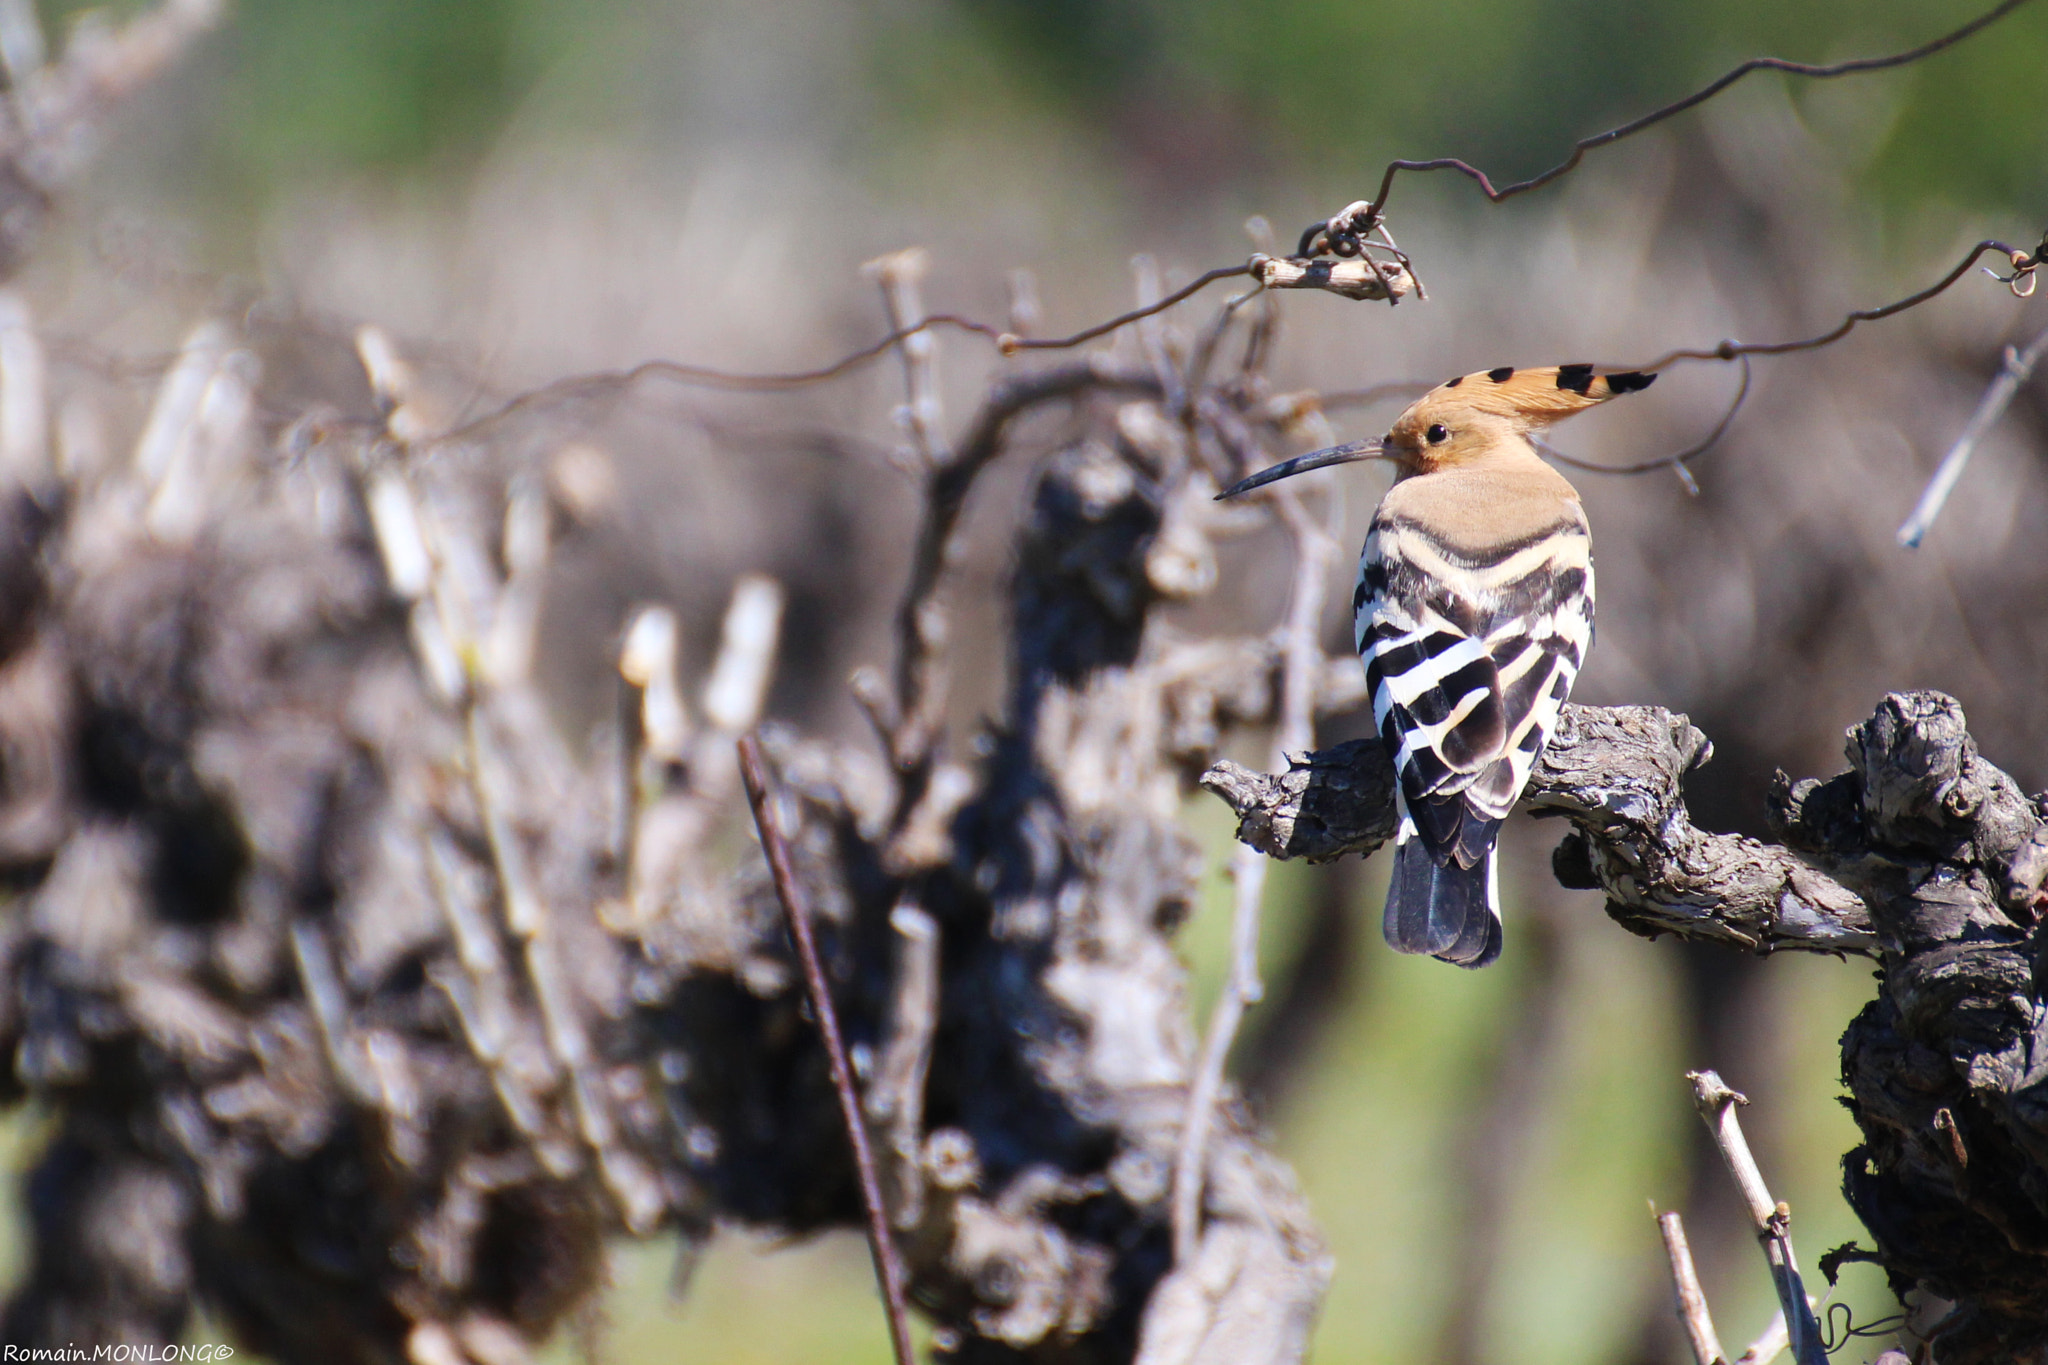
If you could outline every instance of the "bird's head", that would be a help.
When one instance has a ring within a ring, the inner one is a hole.
[[[1255,474],[1217,496],[1225,499],[1309,470],[1366,459],[1388,459],[1399,466],[1403,475],[1430,473],[1516,452],[1527,452],[1530,433],[1611,398],[1648,387],[1657,376],[1636,371],[1596,376],[1590,363],[1517,370],[1507,366],[1456,377],[1424,394],[1399,415],[1384,438],[1349,443],[1300,456]]]

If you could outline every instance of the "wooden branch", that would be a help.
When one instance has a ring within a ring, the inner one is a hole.
[[[837,1015],[810,922],[805,893],[793,870],[790,854],[773,809],[768,773],[756,738],[749,734],[738,742],[739,761],[748,796],[773,881],[801,961],[806,988],[827,1055],[857,1169],[871,1249],[886,1311],[896,1365],[916,1365],[907,1312],[907,1276],[889,1225],[876,1164]]]
[[[1699,829],[1692,824],[1681,794],[1682,775],[1711,756],[1711,745],[1685,718],[1655,707],[1594,708],[1567,704],[1521,803],[1534,814],[1563,816],[1574,826],[1553,862],[1565,884],[1608,893],[1610,914],[1632,931],[1652,937],[1665,933],[1762,952],[1787,949],[1836,953],[1870,953],[1878,942],[1868,911],[1858,896],[1783,847]],[[1276,858],[1331,859],[1350,852],[1370,853],[1394,834],[1393,771],[1376,739],[1349,742],[1304,755],[1282,775],[1257,774],[1226,760],[1205,772],[1201,783],[1238,813],[1238,839]]]
[[[905,373],[906,402],[899,415],[900,424],[911,438],[917,459],[926,470],[944,463],[948,457],[943,432],[943,412],[936,372],[936,339],[933,329],[916,327],[924,318],[920,287],[929,267],[929,255],[923,248],[913,247],[870,261],[863,271],[880,284],[892,334],[901,337],[900,350]]]
[[[1316,289],[1357,300],[1369,301],[1397,299],[1414,291],[1414,277],[1399,263],[1362,257],[1346,260],[1284,258],[1258,253],[1250,258],[1250,274],[1267,289]]]
[[[1095,357],[997,382],[947,459],[933,465],[925,480],[923,520],[913,550],[910,577],[896,616],[897,656],[894,680],[896,729],[891,738],[892,759],[900,769],[911,770],[924,765],[943,722],[946,621],[938,592],[969,492],[981,472],[1002,450],[1012,421],[1030,408],[1097,389],[1127,392],[1155,391],[1159,382],[1153,376],[1122,371]],[[907,792],[913,799],[923,796],[920,789]]]
[[[1704,1291],[1700,1283],[1680,1215],[1673,1211],[1657,1215],[1656,1219],[1666,1251],[1674,1286],[1676,1311],[1684,1327],[1697,1365],[1725,1365],[1725,1355],[1713,1323]]]
[[[2004,350],[1999,371],[1896,535],[1899,545],[1911,549],[1918,548],[1959,480],[1979,441],[1997,422],[2043,356],[2048,354],[2048,330],[2042,331],[2023,351],[2010,345]]]
[[[1227,1060],[1246,1011],[1262,997],[1258,955],[1266,862],[1252,849],[1240,845],[1231,864],[1234,893],[1231,969],[1213,1012],[1192,1085],[1176,1158],[1172,1219],[1176,1264],[1191,1263],[1199,1244],[1205,1149],[1215,1104],[1222,1091]],[[1297,496],[1282,489],[1272,500],[1292,539],[1296,561],[1295,580],[1287,620],[1283,628],[1279,712],[1273,744],[1275,761],[1312,741],[1317,682],[1323,657],[1317,634],[1336,556],[1336,543],[1311,521]]]
[[[940,932],[936,921],[907,897],[891,912],[890,923],[898,939],[896,979],[886,1040],[865,1105],[870,1115],[887,1129],[898,1200],[893,1221],[898,1228],[914,1228],[921,1217],[925,1186],[917,1166],[924,1120],[923,1104],[939,1007],[940,975]]]
[[[1765,1254],[1785,1319],[1791,1349],[1796,1365],[1828,1365],[1818,1326],[1803,1286],[1789,1236],[1790,1209],[1786,1204],[1772,1199],[1741,1128],[1735,1109],[1748,1101],[1711,1071],[1688,1073],[1697,1108],[1740,1191]]]

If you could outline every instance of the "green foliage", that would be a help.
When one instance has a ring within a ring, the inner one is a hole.
[[[335,169],[406,168],[443,156],[474,153],[496,129],[539,64],[518,46],[530,0],[246,0],[232,9],[230,21],[215,41],[208,76],[195,108],[207,168],[235,181],[272,185]],[[51,31],[59,33],[88,11],[108,8],[61,0],[44,8]],[[124,18],[142,7],[131,3],[110,8]]]
[[[226,127],[240,154],[267,171],[311,163],[402,164],[448,149],[475,146],[503,116],[514,89],[512,40],[518,0],[268,0],[244,7],[231,37],[237,58],[223,99]]]

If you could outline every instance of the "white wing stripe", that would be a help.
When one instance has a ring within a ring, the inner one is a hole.
[[[1377,531],[1377,552],[1382,559],[1404,561],[1434,581],[1467,583],[1480,591],[1494,590],[1549,566],[1560,570],[1590,565],[1590,542],[1583,531],[1560,531],[1489,565],[1479,566],[1454,558],[1430,536],[1415,529],[1398,526]]]
[[[1378,524],[1369,535],[1355,584],[1354,644],[1369,668],[1375,726],[1383,736],[1396,739],[1393,762],[1406,781],[1443,796],[1461,795],[1474,816],[1504,818],[1526,786],[1592,638],[1592,579],[1590,541],[1582,529],[1567,529],[1516,550],[1489,565],[1474,566],[1415,525]],[[1442,752],[1453,733],[1489,701],[1515,704],[1498,747],[1454,767]],[[1466,688],[1442,719],[1424,724],[1415,713],[1438,715],[1448,680],[1481,660],[1493,664],[1493,685]],[[1536,614],[1523,614],[1525,601],[1548,603]],[[1555,579],[1566,576],[1583,582],[1582,593]]]

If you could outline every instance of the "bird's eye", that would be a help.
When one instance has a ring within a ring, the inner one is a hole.
[[[1447,428],[1440,423],[1430,425],[1425,434],[1427,441],[1433,445],[1440,444],[1448,440],[1450,434]]]

